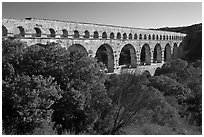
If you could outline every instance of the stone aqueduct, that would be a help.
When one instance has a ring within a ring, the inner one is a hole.
[[[58,43],[62,46],[67,48],[71,51],[79,50],[91,57],[95,57],[106,65],[109,72],[113,72],[117,71],[119,65],[129,64],[129,68],[133,68],[145,66],[150,66],[154,64],[161,64],[165,62],[165,61],[169,61],[178,57],[178,49],[181,44],[183,39],[186,35],[186,34],[164,31],[163,31],[135,28],[117,26],[107,25],[88,23],[72,22],[31,18],[27,18],[23,20],[13,19],[2,19],[2,37],[14,37],[18,38],[23,42],[25,42],[28,46],[38,44],[45,44],[49,42],[53,42]]]

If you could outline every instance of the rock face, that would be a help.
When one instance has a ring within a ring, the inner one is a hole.
[[[113,72],[117,70],[119,65],[128,65],[129,68],[134,68],[142,65],[143,66],[159,63],[160,64],[166,61],[169,61],[178,57],[178,51],[179,47],[182,43],[182,41],[186,34],[172,32],[166,31],[162,31],[143,29],[126,27],[107,25],[89,23],[71,22],[60,21],[30,18],[26,18],[25,20],[11,19],[2,19],[2,34],[3,38],[10,37],[15,37],[26,43],[28,46],[38,44],[45,44],[49,42],[53,42],[58,43],[62,46],[68,48],[71,52],[77,50],[81,51],[91,57],[95,57],[106,65],[109,72]]]

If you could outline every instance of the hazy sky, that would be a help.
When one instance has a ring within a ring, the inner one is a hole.
[[[75,2],[77,3],[69,2],[59,2],[55,3],[51,2],[47,3],[43,2],[43,3],[38,2],[34,3],[26,2],[21,3],[19,2],[2,2],[2,14],[3,18],[14,18],[23,19],[26,17],[30,17],[50,19],[54,19],[67,21],[71,21],[92,23],[96,23],[116,25],[133,27],[144,28],[151,28],[179,26],[185,26],[203,22],[202,21],[202,2],[166,2],[162,3],[156,2],[111,2],[105,2],[107,3],[99,2],[94,3],[92,2]]]

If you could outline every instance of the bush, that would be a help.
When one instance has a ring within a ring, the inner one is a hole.
[[[111,76],[110,75],[111,79],[107,81],[106,85],[108,88],[110,93],[110,97],[113,101],[112,108],[109,112],[108,117],[106,121],[103,121],[108,123],[106,129],[107,130],[103,133],[110,134],[119,134],[120,130],[125,127],[134,124],[141,123],[143,119],[143,123],[153,122],[153,115],[157,116],[154,112],[163,111],[163,113],[160,113],[163,117],[169,120],[168,122],[171,121],[171,117],[175,118],[173,117],[177,114],[174,114],[176,110],[172,110],[172,108],[169,108],[168,103],[166,102],[164,97],[161,92],[153,88],[148,86],[149,82],[145,75],[137,76],[130,74],[124,74],[120,75]],[[167,122],[163,120],[162,122]]]

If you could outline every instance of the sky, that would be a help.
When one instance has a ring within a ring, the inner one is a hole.
[[[45,19],[53,19],[65,21],[72,21],[79,22],[94,23],[111,25],[131,27],[142,28],[150,28],[171,27],[175,27],[186,26],[203,22],[202,21],[202,2],[95,2],[97,3],[91,2],[2,2],[2,18],[12,18],[23,19],[27,17],[31,17]]]

